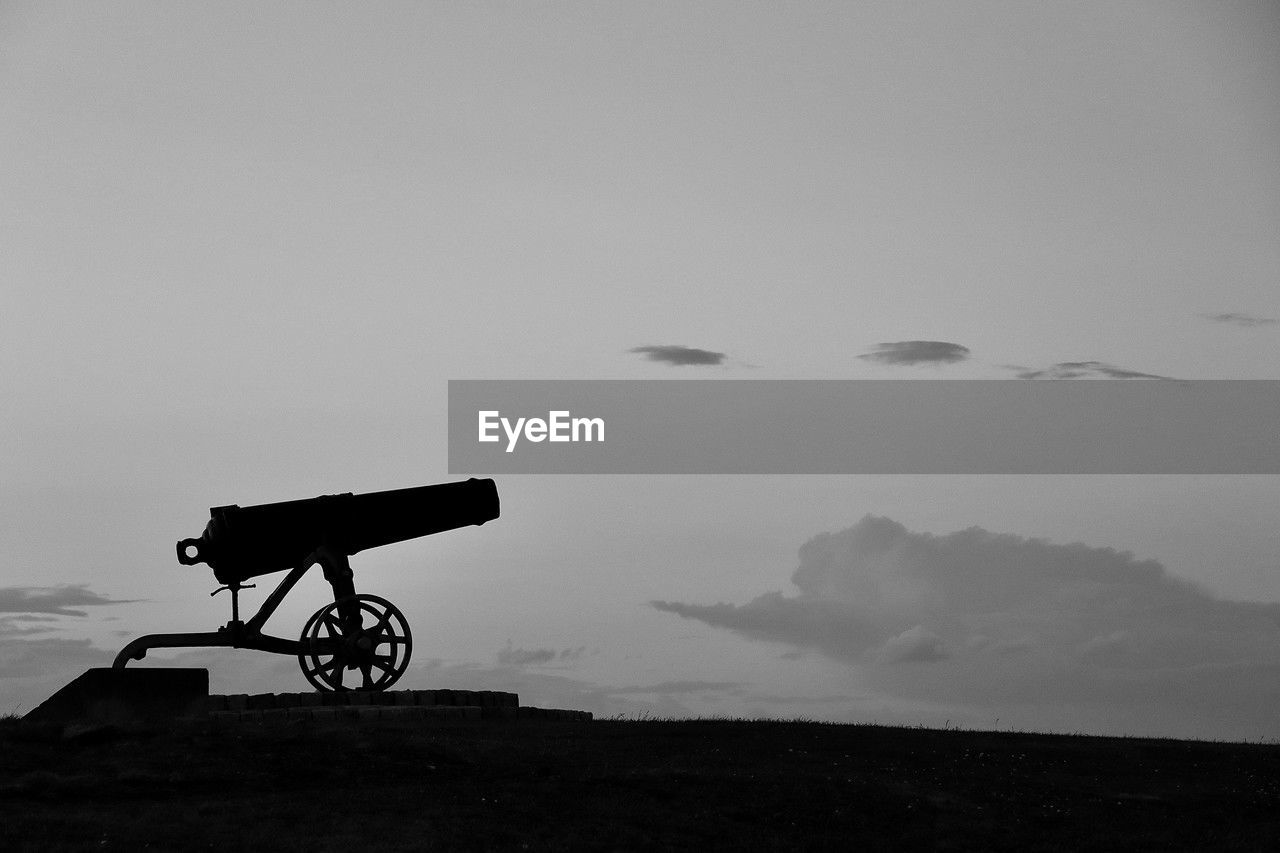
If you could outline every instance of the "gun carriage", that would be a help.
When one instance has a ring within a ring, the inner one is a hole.
[[[499,500],[494,480],[473,478],[466,481],[355,495],[348,493],[264,505],[214,507],[202,536],[177,542],[177,559],[182,565],[208,564],[221,586],[210,595],[226,590],[231,593],[232,619],[217,631],[145,635],[126,644],[112,665],[119,669],[154,648],[205,647],[244,648],[297,656],[305,678],[320,691],[385,690],[404,673],[413,648],[409,626],[400,610],[380,596],[356,593],[349,557],[368,549],[481,523],[499,517]],[[304,574],[318,563],[335,599],[310,617],[297,641],[262,633],[263,625]],[[250,578],[282,571],[288,573],[249,621],[240,621],[238,595]],[[348,671],[359,674],[359,684],[344,684]]]

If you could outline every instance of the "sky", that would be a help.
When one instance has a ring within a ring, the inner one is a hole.
[[[0,713],[21,713],[140,633],[212,629],[230,617],[208,568],[177,566],[172,543],[201,532],[211,507],[445,482],[448,379],[1273,379],[1280,354],[1280,21],[1273,3],[1119,3],[0,3],[0,652]],[[353,559],[358,590],[385,596],[406,612],[416,643],[405,686],[518,690],[526,703],[627,715],[741,715],[1259,740],[1280,732],[1280,484],[1266,476],[521,477],[500,479],[504,516],[491,524],[367,552]],[[219,693],[304,690],[295,661],[254,651],[201,650],[150,656],[209,667]],[[313,572],[268,625],[291,638],[328,594]],[[254,608],[271,577],[241,601]]]

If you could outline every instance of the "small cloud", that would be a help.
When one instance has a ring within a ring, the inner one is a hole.
[[[497,653],[497,661],[499,665],[510,666],[541,666],[550,664],[554,661],[565,663],[573,662],[588,654],[588,648],[584,646],[565,648],[558,651],[548,648],[526,649],[513,647],[509,639],[504,648]]]
[[[1261,317],[1244,313],[1229,312],[1216,314],[1206,314],[1201,316],[1211,321],[1246,327],[1258,327],[1280,324],[1280,319]]]
[[[1170,377],[1146,373],[1119,367],[1098,361],[1059,362],[1046,369],[1034,370],[1006,364],[1006,368],[1017,371],[1017,378],[1031,380],[1048,379],[1055,380],[1078,379],[1169,379]]]
[[[556,659],[557,653],[552,649],[531,649],[513,648],[509,640],[505,647],[497,653],[497,664],[511,666],[535,666],[549,663]]]
[[[887,664],[917,662],[934,662],[944,660],[948,657],[943,647],[942,638],[918,625],[888,639],[876,655],[876,663]]]
[[[970,350],[962,345],[946,342],[913,340],[915,341],[886,342],[878,344],[874,351],[858,356],[861,359],[888,365],[948,364],[966,360],[970,355]]]
[[[711,351],[679,345],[647,345],[632,348],[629,352],[641,354],[651,361],[660,362],[676,366],[721,365],[727,357],[725,353]]]
[[[44,613],[65,616],[87,616],[86,612],[72,607],[115,605],[134,602],[138,600],[115,600],[89,590],[87,584],[51,587],[10,587],[0,588],[0,613]]]

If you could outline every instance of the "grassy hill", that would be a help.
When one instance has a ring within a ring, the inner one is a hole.
[[[0,723],[0,847],[12,850],[155,849],[349,851],[428,849],[828,849],[1061,850],[1280,849],[1280,746],[758,721],[603,721],[572,723],[535,720],[189,725],[160,730],[39,726],[11,720]]]

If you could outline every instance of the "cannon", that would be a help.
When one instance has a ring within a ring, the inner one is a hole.
[[[404,673],[413,647],[407,620],[396,606],[376,595],[356,594],[349,556],[368,549],[490,521],[501,514],[495,481],[475,478],[464,481],[361,494],[348,493],[245,507],[235,505],[210,508],[210,519],[200,537],[179,540],[176,555],[180,565],[208,564],[220,586],[210,595],[230,591],[232,619],[217,631],[145,635],[130,642],[117,655],[112,667],[123,668],[131,660],[142,659],[150,648],[215,647],[244,648],[297,656],[305,678],[319,691],[386,690]],[[263,625],[304,574],[318,563],[335,599],[310,617],[297,641],[262,633]],[[249,621],[240,621],[238,595],[250,578],[283,571],[288,572]],[[359,684],[343,684],[348,672],[359,673]]]

